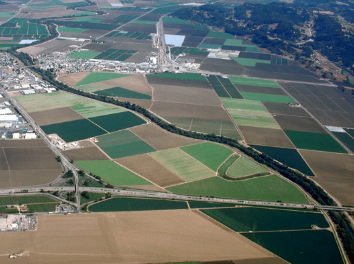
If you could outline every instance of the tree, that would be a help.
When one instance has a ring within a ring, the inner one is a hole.
[[[61,162],[61,157],[59,156],[57,156],[56,159],[58,162]]]
[[[81,193],[82,196],[87,199],[90,199],[90,193],[86,191],[85,191]]]
[[[105,194],[105,197],[106,199],[111,198],[111,192],[110,194],[109,192]]]

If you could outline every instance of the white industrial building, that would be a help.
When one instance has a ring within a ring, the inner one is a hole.
[[[8,108],[2,108],[4,109],[0,109],[0,115],[12,114],[12,111]]]
[[[25,139],[36,139],[37,137],[38,136],[34,133],[26,133],[25,135]]]
[[[0,115],[0,122],[6,121],[10,121],[17,122],[18,120],[18,115]]]

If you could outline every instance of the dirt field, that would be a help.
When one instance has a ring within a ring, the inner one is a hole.
[[[251,144],[267,146],[281,147],[290,148],[294,148],[294,146],[283,131],[277,129],[259,128],[244,126],[239,126],[239,128],[245,139],[248,144]]]
[[[62,167],[55,159],[54,153],[46,146],[42,140],[14,140],[8,141],[2,140],[0,143],[0,188],[46,184],[54,180],[59,176],[62,171]]]
[[[275,119],[283,130],[290,130],[308,132],[327,134],[326,130],[321,126],[312,118],[292,116],[281,115],[278,115],[274,116]]]
[[[216,224],[213,220],[209,220],[192,211],[184,210],[174,211],[134,212],[106,213],[98,213],[75,215],[53,215],[39,216],[38,223],[38,230],[34,232],[1,232],[0,259],[2,263],[12,263],[7,254],[25,250],[30,255],[16,260],[16,263],[155,263],[193,261],[213,261],[229,259],[235,260],[274,257],[274,255],[247,239]],[[73,225],[77,228],[67,228]]]
[[[195,144],[200,143],[200,141],[193,139],[175,135],[162,130],[153,125],[148,124],[139,126],[128,129],[147,143],[157,150],[161,150],[178,147]]]
[[[63,107],[65,108],[60,108],[49,110],[31,113],[31,116],[37,124],[37,125],[42,126],[48,125],[76,120],[83,119],[85,118],[83,117],[71,108],[69,107]]]
[[[129,157],[119,159],[115,160],[120,164],[136,172],[140,175],[162,187],[176,184],[185,182],[183,180],[163,166],[154,159],[147,154],[140,155]]]
[[[39,44],[34,46],[30,46],[25,48],[20,49],[21,52],[27,53],[31,55],[46,54],[48,54],[54,52],[63,52],[67,50],[68,50],[71,45],[78,45],[82,43],[80,42],[68,40],[57,40],[55,39],[50,41]],[[53,15],[52,12],[51,15]]]
[[[150,86],[148,85],[146,80],[144,76],[140,75],[133,75],[116,79],[114,79],[102,82],[108,84],[113,86],[111,87],[119,87],[137,92],[149,95],[151,96],[152,94],[152,90]]]
[[[76,160],[108,160],[109,158],[100,150],[95,146],[89,146],[91,147],[86,147],[82,148],[63,151],[63,154],[70,159],[75,161]]]
[[[337,199],[344,205],[348,205],[353,206],[354,204],[353,187],[354,189],[354,179],[353,175],[354,167],[354,157],[350,155],[339,154],[324,152],[320,152],[305,150],[299,150],[300,153],[316,175],[315,181],[319,183],[322,187]]]
[[[80,81],[88,75],[89,75],[90,72],[79,72],[81,73],[77,73],[65,75],[58,78],[58,80],[68,85],[69,86],[73,87]]]
[[[276,114],[287,115],[300,116],[309,117],[309,116],[302,108],[298,107],[292,107],[287,104],[278,103],[264,102],[263,103],[263,104],[270,113]]]

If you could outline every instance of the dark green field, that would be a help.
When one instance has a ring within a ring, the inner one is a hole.
[[[293,264],[304,264],[343,263],[339,250],[332,232],[325,230],[310,230],[308,231],[299,231],[277,232],[244,233],[242,235],[251,240],[287,261]]]
[[[212,203],[201,201],[188,201],[189,205],[191,209],[204,208],[214,208],[231,207],[235,207],[235,204],[217,203]]]
[[[92,212],[101,212],[124,211],[137,211],[158,210],[162,210],[183,209],[188,209],[187,202],[176,201],[160,200],[146,199],[124,198],[120,198],[116,197],[111,199],[89,206],[88,210]]]
[[[71,142],[89,138],[105,134],[105,131],[86,119],[82,119],[78,120],[72,121],[43,126],[41,127],[43,131],[47,134],[56,134],[62,138],[65,142]]]
[[[94,92],[96,94],[100,95],[117,97],[128,98],[142,99],[151,100],[151,96],[137,92],[126,89],[119,87],[113,87],[115,88],[111,88]]]
[[[112,114],[101,116],[89,118],[89,120],[90,120],[99,126],[106,130],[110,132],[114,132],[120,130],[139,125],[146,123],[145,121],[136,115],[131,112],[127,111],[125,112],[124,112]]]
[[[344,128],[344,129],[347,133],[353,137],[354,137],[354,129],[351,128],[351,129]]]
[[[316,225],[321,228],[327,228],[329,226],[323,215],[319,213],[313,213],[296,211],[292,211],[272,209],[268,209],[249,207],[245,207],[241,208],[216,209],[210,210],[202,210],[202,212],[213,218],[237,232],[260,231],[294,230],[303,229],[311,229],[311,225]]]
[[[303,132],[287,130],[284,131],[296,147],[296,148],[303,149],[323,151],[331,152],[344,153],[348,153],[333,137],[328,134],[323,134],[307,132]]]
[[[313,172],[311,170],[307,164],[303,159],[296,149],[279,148],[275,147],[261,146],[256,145],[252,145],[250,146],[254,148],[281,162],[291,167],[292,168],[296,169],[309,176],[314,176]]]
[[[337,132],[332,132],[334,136],[338,138],[345,146],[353,152],[354,152],[354,138],[348,134],[347,133]]]
[[[53,198],[42,195],[22,195],[20,196],[0,196],[0,205],[5,205],[3,206],[10,205],[19,205],[23,204],[40,203],[50,203],[57,202],[57,200],[53,199]]]

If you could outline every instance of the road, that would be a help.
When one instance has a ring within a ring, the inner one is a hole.
[[[65,172],[69,170],[71,170],[73,173],[75,181],[75,192],[77,209],[79,212],[80,208],[80,203],[79,182],[78,173],[77,175],[76,167],[72,164],[69,161],[51,142],[46,136],[44,132],[39,128],[33,120],[22,107],[22,106],[17,103],[8,92],[1,87],[0,89],[3,94],[18,111],[27,121],[32,127],[34,131],[38,134],[54,153],[61,158],[61,162],[64,168]]]

